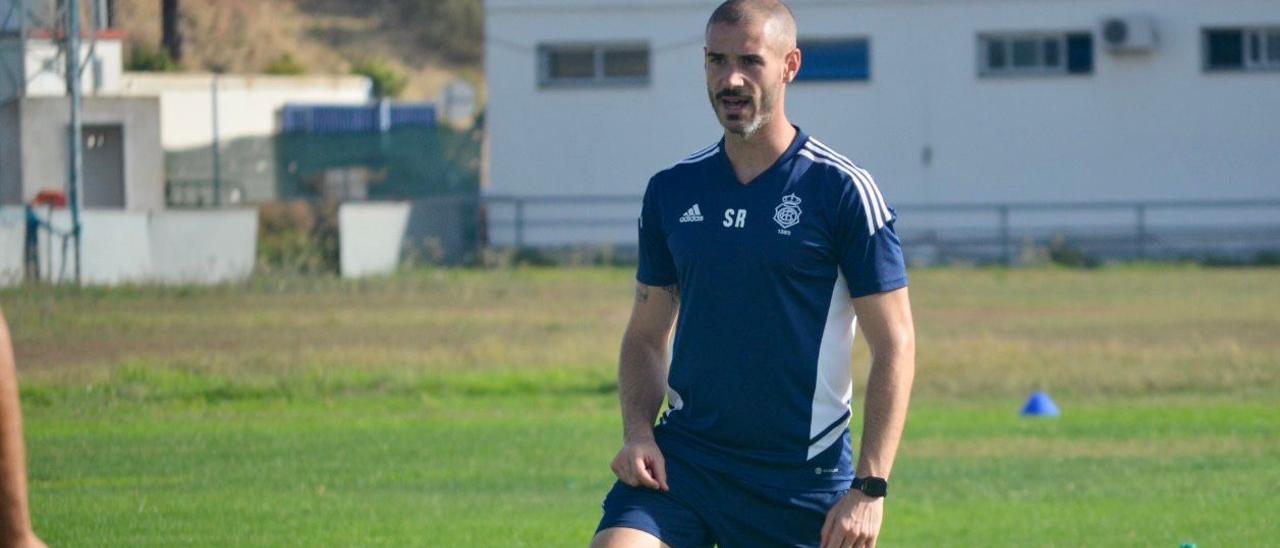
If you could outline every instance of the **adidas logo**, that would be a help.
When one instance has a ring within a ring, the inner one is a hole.
[[[695,204],[685,212],[679,219],[679,223],[696,222],[701,222],[704,218],[701,212],[698,204]]]

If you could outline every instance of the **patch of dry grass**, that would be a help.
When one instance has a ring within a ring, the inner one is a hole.
[[[329,279],[262,279],[246,285],[211,288],[134,288],[76,291],[32,287],[0,292],[0,302],[10,320],[23,380],[71,385],[107,378],[124,366],[170,367],[223,378],[311,376],[319,372],[357,372],[409,381],[456,371],[590,371],[601,378],[610,376],[633,292],[630,269],[521,270],[412,272],[385,279],[354,282]],[[1175,393],[1266,393],[1280,384],[1280,271],[1129,267],[1093,271],[936,269],[913,271],[912,295],[918,332],[917,396],[958,397],[1023,394],[1035,388],[1080,395]],[[854,357],[856,376],[866,375],[867,352],[860,343]]]
[[[436,100],[448,82],[460,77],[481,85],[483,77],[480,67],[454,67],[442,61],[439,53],[418,46],[416,22],[399,20],[391,4],[325,0],[252,1],[238,0],[187,0],[181,4],[183,11],[184,55],[183,66],[191,70],[207,71],[216,65],[231,73],[259,73],[286,53],[312,74],[347,74],[357,61],[379,59],[406,75],[407,83],[401,98],[409,100]],[[121,0],[117,5],[117,25],[128,31],[130,42],[158,47],[161,40],[160,2],[155,0]]]

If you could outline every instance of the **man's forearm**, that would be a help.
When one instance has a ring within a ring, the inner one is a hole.
[[[873,359],[865,396],[863,432],[856,473],[858,477],[874,476],[888,478],[890,474],[905,424],[914,374],[915,365],[914,348],[910,346]]]
[[[662,345],[629,337],[624,337],[619,366],[619,391],[624,427],[624,439],[628,441],[638,441],[652,439],[654,422],[663,401],[666,382],[666,349]]]
[[[2,316],[0,316],[0,505],[4,505],[0,512],[0,542],[6,543],[30,535],[31,529],[27,498],[25,458],[21,416],[15,366],[8,331]]]
[[[16,385],[5,383],[0,386],[0,504],[4,505],[0,512],[0,532],[4,539],[12,540],[30,533],[30,522],[27,498],[25,460],[20,413]],[[1,363],[0,367],[7,367]]]

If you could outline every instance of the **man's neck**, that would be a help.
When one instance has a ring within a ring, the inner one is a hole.
[[[797,131],[784,116],[778,118],[749,138],[733,133],[725,133],[725,149],[739,183],[744,185],[748,184],[775,163],[791,144],[796,135]]]

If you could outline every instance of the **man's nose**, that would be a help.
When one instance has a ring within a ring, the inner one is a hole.
[[[728,89],[739,89],[745,86],[746,80],[742,72],[735,67],[730,67],[725,79],[725,84]]]

